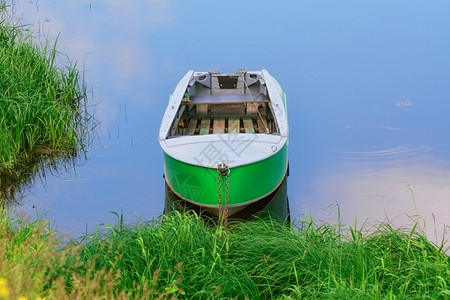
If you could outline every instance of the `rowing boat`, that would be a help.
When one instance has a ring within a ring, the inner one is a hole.
[[[225,211],[227,215],[231,216],[264,199],[276,192],[286,178],[288,171],[288,122],[286,106],[286,95],[277,81],[266,70],[250,71],[239,69],[234,73],[222,73],[215,69],[205,72],[188,71],[178,83],[170,98],[162,120],[159,135],[159,142],[164,154],[164,175],[167,187],[174,196],[198,206],[212,214],[218,216]]]

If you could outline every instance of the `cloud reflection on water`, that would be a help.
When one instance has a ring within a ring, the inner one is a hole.
[[[341,217],[344,224],[352,226],[357,218],[359,225],[373,221],[391,221],[394,226],[412,225],[413,216],[418,215],[426,221],[425,233],[436,243],[440,244],[445,226],[450,224],[450,170],[435,164],[425,164],[409,162],[409,166],[403,165],[396,168],[395,163],[384,166],[365,164],[348,165],[342,170],[327,174],[315,184],[318,193],[318,197],[322,202],[331,201],[327,205],[335,203],[339,204]],[[321,219],[325,219],[329,221],[337,221],[337,211],[333,208],[329,208],[327,213],[315,216]]]
[[[97,99],[100,104],[97,109],[101,109],[104,101],[115,103],[122,102],[130,89],[137,89],[146,83],[148,84],[156,72],[152,67],[152,49],[160,46],[158,41],[150,37],[150,33],[170,23],[173,17],[170,1],[153,0],[149,1],[138,1],[131,4],[127,2],[111,0],[102,2],[82,1],[72,1],[61,3],[52,3],[48,1],[41,1],[37,3],[20,3],[17,10],[26,17],[25,22],[33,24],[33,30],[39,32],[43,35],[52,38],[60,34],[59,43],[59,51],[78,61],[80,68],[86,67],[86,77],[88,81],[96,83],[95,90],[95,95],[106,96],[106,99]],[[149,98],[133,97],[127,101],[148,105]]]

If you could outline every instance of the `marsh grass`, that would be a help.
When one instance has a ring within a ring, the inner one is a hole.
[[[85,262],[94,261],[96,268],[121,272],[119,288],[140,296],[142,287],[150,287],[158,292],[180,297],[205,299],[210,298],[268,299],[273,298],[326,298],[339,299],[398,298],[445,299],[450,296],[450,261],[443,248],[430,243],[415,224],[410,230],[394,229],[389,223],[381,223],[367,233],[363,233],[366,229],[346,228],[339,225],[318,224],[315,220],[303,219],[291,228],[274,221],[261,221],[233,224],[229,228],[205,226],[204,220],[194,214],[181,214],[175,212],[152,224],[138,223],[132,226],[126,226],[120,216],[117,226],[108,226],[110,233],[103,235],[98,233],[85,237],[80,258]]]
[[[89,143],[89,133],[94,127],[92,118],[87,111],[85,86],[75,63],[57,63],[61,56],[57,50],[57,40],[51,44],[48,39],[36,36],[18,21],[9,16],[7,9],[9,1],[1,1],[0,6],[0,206],[6,206],[19,201],[22,190],[33,182],[36,176],[45,177],[45,171],[54,171],[57,165],[65,165],[74,164],[85,145]]]
[[[57,64],[57,55],[56,42],[51,45],[48,41],[42,42],[36,38],[19,23],[15,21],[4,12],[0,12],[0,169],[14,169],[27,155],[57,150],[71,152],[75,151],[82,141],[86,128],[85,90],[78,70],[75,64]]]
[[[443,247],[434,245],[414,226],[408,230],[395,229],[384,222],[369,230],[322,224],[310,219],[299,220],[292,228],[274,221],[260,221],[231,224],[228,228],[206,225],[205,220],[195,214],[174,212],[152,221],[127,224],[121,215],[117,214],[117,225],[101,225],[97,232],[79,238],[76,242],[64,243],[55,238],[55,232],[45,224],[45,216],[33,222],[12,218],[3,211],[0,215],[0,283],[0,298],[6,287],[11,300],[25,295],[29,299],[50,299],[199,299],[384,299],[449,299],[450,261]]]

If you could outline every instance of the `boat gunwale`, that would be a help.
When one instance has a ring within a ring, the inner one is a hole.
[[[194,70],[189,70],[184,76],[178,83],[174,91],[171,96],[165,112],[161,124],[159,134],[159,140],[161,141],[167,139],[173,122],[176,115],[180,106],[186,90],[194,73]],[[170,120],[170,122],[167,121]]]

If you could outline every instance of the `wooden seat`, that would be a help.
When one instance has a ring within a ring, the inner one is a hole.
[[[196,105],[196,110],[197,114],[202,115],[207,115],[208,113],[208,104],[200,104]]]
[[[258,115],[258,104],[254,103],[248,103],[247,105],[247,109],[246,111],[247,115],[254,116],[254,115]]]
[[[209,114],[212,116],[240,116],[244,115],[245,111],[245,104],[241,103],[227,103],[225,104],[218,104],[210,105],[209,110]]]

